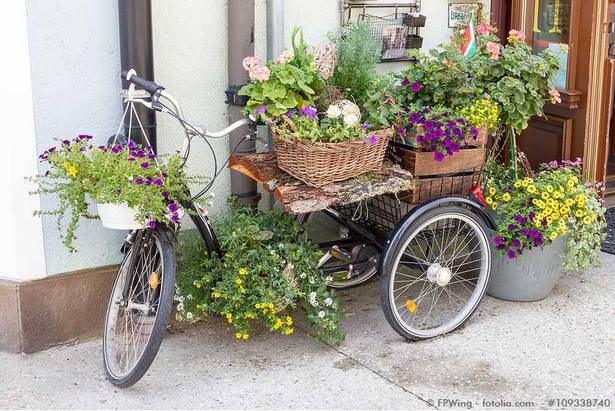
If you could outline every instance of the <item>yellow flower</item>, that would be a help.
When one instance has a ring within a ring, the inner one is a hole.
[[[527,178],[523,180],[521,184],[524,188],[529,186],[530,180]]]
[[[491,196],[495,195],[496,191],[497,190],[493,187],[490,187],[489,190],[490,195],[493,195]]]
[[[491,204],[493,203],[493,199],[491,197],[487,197],[485,200],[487,204]]]
[[[575,215],[578,219],[579,218],[583,217],[583,210],[579,209],[577,209],[575,213]]]
[[[195,286],[197,288],[201,288],[201,284],[200,283],[196,283]]]
[[[554,219],[554,217],[552,216],[548,216],[547,219],[547,225],[549,226],[553,223]]]
[[[288,335],[292,334],[294,330],[291,328],[289,329],[288,329],[284,332],[287,336]]]
[[[555,190],[554,189],[551,185],[548,185],[546,189],[547,189],[547,192],[551,193]]]
[[[535,186],[534,185],[530,185],[527,187],[527,191],[532,194],[536,194],[537,192],[537,190]]]
[[[286,319],[286,324],[289,326],[293,324],[293,319],[289,316],[287,316]]]
[[[550,197],[549,193],[545,191],[545,192],[542,193],[541,196],[543,200],[547,200],[551,198]]]
[[[245,293],[245,288],[242,286],[240,286],[240,293]]]
[[[520,188],[522,185],[522,181],[520,180],[516,180],[514,184],[515,189],[516,188]]]
[[[502,200],[506,202],[507,202],[511,200],[511,195],[507,192],[502,195]]]
[[[557,233],[553,232],[555,233],[552,233],[549,237],[551,241],[554,241],[558,237]]]
[[[261,307],[261,304],[257,304],[259,303],[255,304],[255,308],[258,309],[262,308]]]
[[[235,333],[235,337],[236,339],[240,339],[242,338],[242,334],[240,332],[236,332],[238,333]]]
[[[230,313],[227,313],[226,316],[227,319],[230,319],[234,316]]]
[[[238,278],[235,280],[235,282],[237,285],[241,285],[242,284],[242,280]]]
[[[583,218],[583,222],[584,224],[588,224],[592,222],[592,217],[588,215]]]
[[[249,334],[243,334],[242,338],[245,340],[247,340],[249,338]]]
[[[273,303],[269,303],[268,306],[270,309],[273,309],[274,307]]]
[[[497,208],[498,204],[494,202],[491,206],[491,208],[495,211]]]
[[[552,209],[547,207],[548,208],[545,208],[541,214],[544,216],[548,216],[552,214]]]
[[[556,203],[554,199],[550,198],[547,199],[547,204],[550,206],[556,206]]]
[[[229,322],[227,323],[232,323],[233,321],[232,317],[231,319],[230,317],[227,321]]]
[[[215,291],[215,292],[212,293],[212,297],[217,298],[218,298],[222,295],[220,293]]]
[[[565,202],[566,206],[570,207],[573,206],[574,202],[572,199],[567,199]]]
[[[247,270],[244,268],[240,268],[238,272],[239,272],[239,275],[245,275],[247,274]]]

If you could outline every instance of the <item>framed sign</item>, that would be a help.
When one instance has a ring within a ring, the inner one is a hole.
[[[461,24],[465,24],[476,12],[479,7],[478,3],[466,3],[450,3],[448,6],[448,28],[454,28]]]

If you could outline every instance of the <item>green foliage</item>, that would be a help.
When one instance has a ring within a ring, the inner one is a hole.
[[[317,92],[321,91],[323,87],[323,81],[319,78],[317,69],[313,62],[313,58],[308,52],[308,48],[303,38],[303,32],[296,28],[293,32],[292,40],[293,54],[289,57],[291,61],[270,62],[267,66],[271,73],[265,80],[254,80],[245,86],[239,91],[240,95],[250,97],[244,110],[245,114],[257,115],[265,119],[275,118],[281,116],[291,109],[313,104]]]
[[[209,256],[201,240],[183,241],[180,250],[181,255],[177,280],[178,320],[195,321],[207,314],[221,314],[235,329],[235,338],[248,339],[254,321],[259,321],[270,330],[287,335],[293,332],[293,320],[289,312],[299,304],[303,309],[311,326],[311,335],[334,344],[340,343],[344,337],[339,327],[341,309],[335,294],[327,288],[327,281],[317,267],[321,252],[318,246],[305,241],[301,230],[292,217],[278,210],[262,213],[246,207],[233,206],[225,217],[214,223],[224,254],[223,260],[216,256]],[[286,267],[292,267],[292,276],[285,273]]]
[[[367,99],[364,104],[363,118],[364,122],[377,129],[382,128],[387,128],[400,123],[406,107],[404,98],[399,92],[399,81],[396,74],[392,73],[378,75],[374,80],[369,90]]]
[[[65,140],[57,147],[52,147],[39,157],[50,166],[46,174],[28,179],[38,184],[38,189],[32,193],[56,195],[58,202],[54,210],[34,212],[38,215],[54,215],[57,220],[58,230],[62,232],[63,218],[69,214],[68,223],[62,235],[63,242],[70,251],[74,251],[73,243],[80,218],[97,218],[88,211],[88,197],[97,203],[127,204],[137,211],[137,221],[146,226],[154,227],[156,223],[169,223],[178,216],[168,208],[171,203],[177,204],[189,198],[186,188],[188,183],[204,181],[203,179],[186,176],[182,169],[182,159],[177,155],[171,155],[164,159],[156,157],[150,148],[140,148],[131,141],[130,146],[94,147],[90,144],[90,136],[80,136],[71,141]]]
[[[339,89],[345,97],[351,99],[361,107],[369,97],[369,91],[375,76],[375,65],[380,62],[380,45],[371,35],[369,26],[365,21],[347,26],[336,36],[331,38],[337,46],[338,59],[333,76],[329,83]]]

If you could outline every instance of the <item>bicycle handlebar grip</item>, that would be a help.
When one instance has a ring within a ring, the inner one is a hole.
[[[155,94],[158,90],[164,90],[164,87],[158,84],[153,81],[146,80],[133,74],[128,78],[129,70],[123,70],[121,74],[122,79],[134,84],[139,87],[151,94]]]

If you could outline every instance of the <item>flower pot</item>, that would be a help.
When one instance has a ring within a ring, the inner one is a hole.
[[[103,226],[107,228],[122,230],[141,229],[145,227],[136,221],[136,211],[125,203],[119,204],[103,203],[97,205],[98,214]]]
[[[490,296],[509,301],[539,301],[550,295],[561,275],[562,260],[561,256],[565,251],[566,239],[560,236],[552,243],[542,248],[536,248],[526,251],[515,259],[511,260],[493,249],[493,261],[489,286],[487,292]]]
[[[423,40],[421,36],[413,34],[409,34],[406,39],[406,49],[418,49],[422,48]]]
[[[426,20],[426,16],[422,15],[404,14],[402,20],[403,24],[410,27],[425,27]]]

